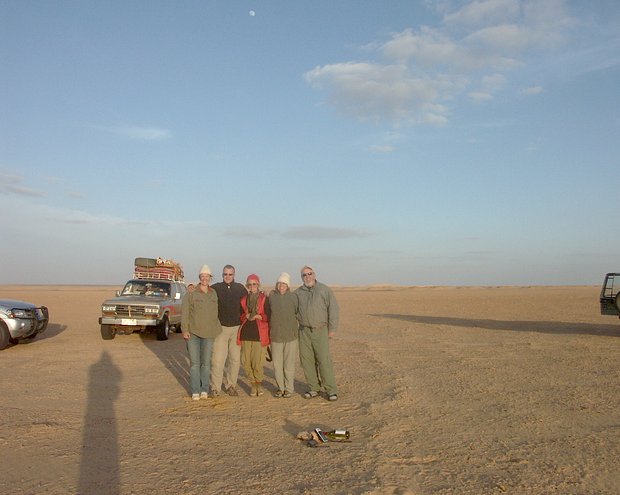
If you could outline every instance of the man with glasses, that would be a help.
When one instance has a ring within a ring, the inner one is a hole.
[[[210,382],[212,397],[219,397],[224,384],[224,391],[231,396],[239,396],[236,388],[240,366],[240,347],[237,343],[237,335],[240,323],[241,311],[241,299],[248,293],[243,284],[235,282],[235,268],[231,265],[226,265],[222,272],[223,281],[212,285],[218,296],[219,319],[222,327],[222,332],[215,340],[213,350],[211,375]]]
[[[327,286],[317,281],[313,268],[305,265],[301,270],[303,285],[296,290],[299,301],[299,350],[301,363],[309,389],[302,397],[309,399],[317,397],[322,383],[330,401],[338,400],[338,395],[329,348],[329,339],[337,329],[339,317],[339,307],[332,290]],[[319,383],[319,373],[321,382]]]

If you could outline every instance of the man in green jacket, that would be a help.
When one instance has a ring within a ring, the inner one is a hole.
[[[218,316],[218,298],[216,292],[209,286],[212,276],[211,270],[208,265],[203,265],[199,274],[199,284],[193,292],[186,292],[182,302],[182,320],[181,324],[183,337],[186,341],[190,362],[190,387],[193,400],[206,399],[208,395],[212,352],[214,340],[222,331]]]
[[[329,339],[337,329],[339,317],[339,307],[332,290],[327,286],[317,281],[315,272],[312,267],[306,265],[301,270],[303,285],[295,291],[298,296],[299,304],[298,314],[299,320],[299,350],[301,363],[309,388],[303,397],[309,399],[319,396],[320,387],[318,373],[330,401],[338,400],[338,393],[333,370],[333,366],[329,350]]]

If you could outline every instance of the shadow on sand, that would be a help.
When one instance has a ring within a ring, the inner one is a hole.
[[[154,334],[140,334],[141,339],[143,344],[161,361],[164,366],[173,376],[187,393],[190,393],[189,378],[189,359],[185,341],[180,334],[171,332],[167,341],[158,341]]]
[[[157,341],[155,335],[146,333],[140,335],[142,342],[161,362],[165,368],[169,371],[188,394],[190,393],[189,376],[189,359],[185,342],[181,335],[176,333],[171,333],[167,341]],[[265,361],[264,373],[265,379],[263,383],[263,387],[266,393],[273,394],[277,388],[275,384],[275,376],[272,363]],[[237,389],[242,393],[249,395],[251,387],[241,364],[237,385]],[[294,383],[294,390],[298,393],[303,393],[307,388],[306,384],[296,379]]]
[[[469,328],[482,328],[492,330],[522,331],[555,334],[575,334],[616,337],[620,336],[620,325],[548,321],[509,321],[486,319],[471,319],[437,316],[431,316],[396,314],[371,314],[370,316],[381,318],[390,318],[415,323],[434,325],[445,325]]]
[[[108,352],[103,351],[99,360],[90,367],[89,371],[88,394],[88,400],[83,429],[83,436],[79,478],[77,493],[81,495],[101,494],[115,495],[120,493],[120,473],[118,437],[114,404],[119,394],[119,383],[122,377],[121,371],[113,362]]]
[[[46,339],[55,337],[67,329],[66,325],[53,324],[49,324],[46,330],[42,333],[26,339],[21,339],[16,342],[13,339],[9,345],[9,346],[20,345],[27,345],[35,343]]]
[[[37,340],[38,339],[42,340],[55,337],[60,334],[67,329],[67,325],[53,324],[49,324],[46,330],[41,334],[37,336]]]

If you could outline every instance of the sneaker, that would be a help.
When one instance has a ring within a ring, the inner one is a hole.
[[[292,396],[291,392],[287,391],[284,391],[282,394],[282,398],[291,398]]]
[[[200,395],[200,399],[208,399],[208,393],[206,392],[201,392]]]
[[[328,395],[328,400],[330,401],[334,401],[338,400],[338,395],[334,393]]]
[[[305,393],[304,393],[303,397],[306,399],[311,399],[316,397],[319,395],[317,391],[314,391],[312,390]]]
[[[221,394],[220,393],[219,391],[213,390],[211,393],[211,397],[214,398],[219,398]]]
[[[233,386],[230,387],[225,390],[225,391],[229,396],[236,397],[239,395],[235,387]]]
[[[193,393],[191,397],[193,401],[198,401],[200,398],[200,394],[196,393]]]
[[[284,392],[282,390],[278,390],[274,393],[274,397],[278,398],[282,397]]]

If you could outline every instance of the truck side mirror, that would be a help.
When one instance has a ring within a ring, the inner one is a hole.
[[[119,291],[118,289],[115,294],[116,294],[116,297],[119,297],[121,293],[120,289]]]
[[[176,300],[177,300],[181,299],[181,295],[180,292],[176,292],[174,298]]]

